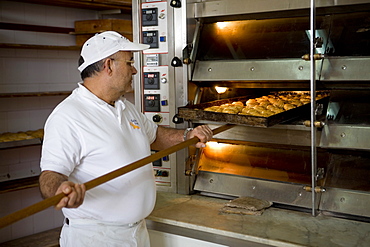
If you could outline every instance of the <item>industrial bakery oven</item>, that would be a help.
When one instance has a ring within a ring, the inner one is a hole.
[[[143,26],[140,40],[153,45],[154,50],[143,57],[141,101],[145,113],[148,92],[157,92],[144,87],[149,83],[147,71],[156,71],[150,65],[163,37],[169,50],[159,56],[159,66],[164,60],[168,67],[168,75],[174,96],[175,111],[169,113],[176,127],[193,127],[200,124],[209,124],[212,128],[225,124],[236,124],[233,128],[217,135],[204,149],[178,153],[176,159],[176,184],[178,193],[199,193],[203,195],[230,198],[248,196],[271,201],[277,206],[343,216],[367,220],[370,214],[366,207],[370,202],[370,109],[370,10],[370,1],[316,1],[316,6],[310,6],[309,1],[230,1],[173,1],[166,3],[168,35],[159,36],[157,43],[147,38],[148,33],[157,34],[152,26]],[[150,18],[156,3],[141,3],[139,21]],[[146,114],[154,120],[161,119],[161,110]],[[313,55],[310,47],[312,42],[315,46]],[[310,36],[313,24],[315,36]]]

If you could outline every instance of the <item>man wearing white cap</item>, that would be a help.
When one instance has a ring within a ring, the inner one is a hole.
[[[158,126],[136,110],[134,106],[122,96],[126,93],[132,91],[132,75],[137,73],[133,63],[133,52],[148,49],[148,45],[133,43],[116,32],[110,31],[95,35],[83,45],[78,68],[83,81],[67,98],[56,107],[49,117],[45,125],[45,132],[42,150],[40,184],[41,193],[46,198],[63,192],[67,195],[55,207],[63,210],[66,220],[61,233],[60,246],[149,246],[149,239],[144,220],[151,212],[154,206],[156,193],[152,165],[149,164],[94,188],[86,192],[83,183],[150,155],[150,149],[157,150],[166,148],[192,137],[197,136],[200,140],[195,147],[201,147],[212,138],[212,132],[207,125],[199,126],[193,130],[187,131]]]

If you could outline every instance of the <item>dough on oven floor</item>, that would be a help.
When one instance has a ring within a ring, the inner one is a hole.
[[[231,202],[226,203],[224,207],[220,209],[220,212],[223,213],[239,214],[248,215],[262,215],[262,214],[264,210],[272,205],[272,202],[251,197],[239,197],[239,198],[229,201]]]

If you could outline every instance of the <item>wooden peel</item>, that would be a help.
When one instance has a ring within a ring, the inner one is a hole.
[[[190,139],[185,141],[166,149],[162,150],[144,158],[125,166],[111,172],[89,181],[85,183],[86,190],[89,190],[95,187],[111,180],[127,173],[150,163],[170,154],[192,145],[196,144],[199,140],[196,136]],[[52,206],[57,205],[62,198],[66,196],[64,193],[62,193],[51,197],[22,209],[6,216],[0,219],[0,228],[7,226],[27,217],[44,210]],[[213,130],[213,135],[215,135],[236,126],[231,124],[227,124],[217,128]]]

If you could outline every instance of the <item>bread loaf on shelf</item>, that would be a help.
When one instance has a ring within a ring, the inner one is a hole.
[[[31,130],[23,132],[19,132],[15,133],[8,132],[0,134],[0,142],[7,142],[24,140],[31,139],[43,138],[44,133],[43,129],[40,129],[36,130]]]

